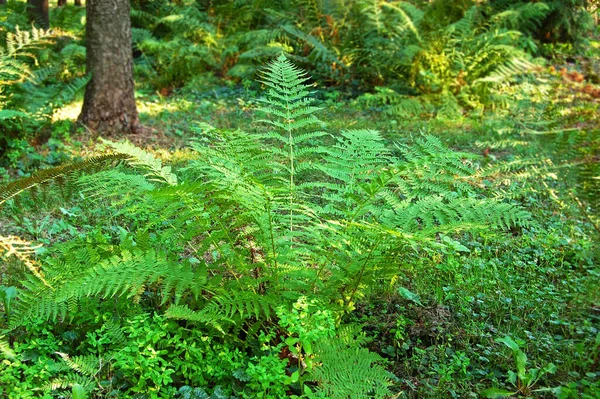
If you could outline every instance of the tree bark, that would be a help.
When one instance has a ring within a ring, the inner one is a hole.
[[[36,23],[39,26],[44,29],[49,29],[49,15],[48,0],[27,0],[28,10],[28,14],[31,21]]]
[[[74,5],[77,6],[82,6],[82,4],[81,0],[74,0]]]
[[[88,0],[86,4],[87,16],[86,35],[87,57],[87,71],[92,77],[86,88],[82,110],[78,120],[91,129],[107,135],[118,133],[134,133],[141,128],[139,121],[134,94],[133,63],[130,12],[130,0]]]

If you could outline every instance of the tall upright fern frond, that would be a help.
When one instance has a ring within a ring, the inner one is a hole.
[[[265,105],[259,109],[265,114],[266,118],[260,121],[279,129],[263,135],[265,139],[273,140],[276,144],[275,151],[286,164],[281,165],[288,180],[283,194],[288,197],[289,230],[294,231],[294,208],[298,196],[297,189],[297,174],[310,169],[309,161],[311,156],[318,153],[318,147],[309,145],[326,133],[319,131],[313,132],[297,133],[310,127],[322,124],[314,114],[319,109],[314,106],[314,99],[310,97],[308,87],[305,83],[308,79],[305,72],[300,70],[282,55],[277,60],[269,64],[264,73],[262,82],[268,87]],[[284,146],[280,151],[279,146]]]

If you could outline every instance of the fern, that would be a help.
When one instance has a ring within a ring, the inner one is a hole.
[[[13,360],[17,357],[13,350],[11,348],[8,342],[4,341],[4,336],[0,336],[0,354],[5,358],[9,360]]]
[[[0,236],[0,259],[12,256],[16,257],[26,268],[44,284],[48,285],[40,269],[40,267],[32,258],[36,251],[40,246],[34,246],[29,242],[13,236]]]
[[[167,166],[163,167],[161,161],[157,159],[151,154],[136,147],[128,143],[115,143],[105,140],[103,143],[112,148],[114,152],[122,156],[127,156],[129,165],[143,169],[148,171],[146,175],[149,181],[155,181],[167,184],[172,186],[177,185],[177,176],[171,172],[171,167]]]
[[[398,17],[401,22],[399,26],[400,31],[396,34],[401,34],[403,29],[409,30],[418,43],[421,39],[418,27],[424,14],[418,8],[407,2],[399,1],[401,2],[383,2],[381,6],[390,9]]]
[[[391,393],[388,387],[391,383],[391,375],[381,364],[385,362],[381,357],[365,348],[360,347],[355,341],[346,339],[342,336],[316,343],[315,348],[316,360],[321,364],[313,369],[312,377],[318,383],[322,392],[332,399],[361,398],[369,397],[378,398],[390,397]]]
[[[112,162],[118,161],[127,158],[124,154],[113,154],[94,157],[78,162],[66,164],[56,167],[42,170],[34,173],[31,177],[15,181],[4,186],[0,187],[0,206],[10,199],[27,190],[49,183],[58,179],[64,178],[74,173],[84,171],[91,171]]]
[[[311,62],[319,62],[331,65],[333,64],[346,69],[346,66],[335,53],[317,38],[311,35],[306,34],[299,29],[288,25],[281,28],[290,35],[305,42],[312,47],[312,51],[306,58]]]
[[[118,167],[78,179],[82,191],[96,199],[110,198],[117,215],[127,208],[152,215],[141,223],[141,227],[118,245],[105,246],[92,243],[66,243],[45,264],[44,273],[48,286],[32,276],[27,282],[12,325],[26,318],[68,318],[83,297],[117,297],[141,302],[143,292],[150,289],[159,294],[159,306],[165,306],[168,317],[206,324],[224,332],[247,318],[268,320],[276,298],[292,299],[311,292],[348,307],[369,283],[397,272],[396,266],[401,252],[405,258],[421,247],[438,248],[446,244],[437,242],[438,234],[479,231],[494,227],[500,229],[528,223],[528,215],[511,204],[487,199],[478,191],[471,155],[453,152],[433,137],[418,138],[413,145],[388,148],[379,133],[368,130],[349,130],[328,138],[324,132],[308,130],[320,125],[306,81],[306,75],[281,56],[264,71],[263,82],[268,89],[261,108],[268,131],[252,135],[239,131],[218,136],[212,129],[204,129],[192,147],[197,153],[196,159],[180,172],[184,180],[180,183],[171,170],[149,154],[128,144],[106,142],[133,171]],[[20,191],[32,184],[16,182]],[[48,172],[51,179],[60,173]]]
[[[209,302],[199,311],[195,311],[191,309],[186,305],[173,305],[166,311],[165,316],[169,318],[192,321],[217,326],[221,323],[226,322],[235,322],[235,320],[243,320],[252,317],[256,319],[269,319],[273,308],[277,302],[275,298],[259,295],[249,292],[232,294],[224,293],[211,298]]]
[[[90,394],[101,384],[100,379],[110,364],[114,357],[114,353],[109,353],[102,356],[91,355],[77,356],[72,357],[65,353],[59,352],[54,352],[61,358],[62,363],[57,366],[55,371],[66,372],[66,374],[53,379],[44,389],[55,390],[72,388],[78,385],[86,392]],[[117,343],[124,342],[125,338],[122,330],[116,323],[109,321],[103,327],[106,333],[110,336],[112,341]]]
[[[31,31],[21,31],[17,25],[16,32],[7,32],[6,41],[6,45],[4,48],[0,47],[0,88],[5,85],[13,84],[17,82],[21,82],[32,76],[31,70],[27,63],[21,61],[22,57],[35,59],[35,56],[29,51],[44,43],[45,38],[49,37],[49,32],[44,30],[33,27]]]
[[[307,158],[320,152],[318,147],[311,147],[306,145],[309,141],[313,141],[326,134],[320,131],[302,134],[295,134],[298,130],[321,124],[314,114],[319,109],[312,105],[314,101],[309,95],[308,88],[304,83],[308,78],[282,55],[275,62],[271,63],[264,73],[263,83],[268,86],[266,105],[259,109],[270,118],[261,121],[281,130],[278,132],[274,132],[261,136],[265,139],[273,140],[280,145],[284,145],[286,150],[280,151],[276,145],[274,152],[279,156],[275,159],[285,159],[285,164],[281,163],[276,166],[283,170],[286,182],[286,186],[283,191],[287,197],[289,217],[289,230],[294,231],[294,210],[297,199],[297,173],[310,171],[310,167]]]

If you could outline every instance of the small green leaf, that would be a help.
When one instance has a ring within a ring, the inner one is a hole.
[[[304,360],[306,367],[306,368],[308,371],[312,371],[313,367],[313,359],[309,357],[305,357]]]
[[[457,252],[470,252],[470,251],[467,247],[463,245],[458,241],[454,240],[451,238],[442,234],[440,236],[442,240],[442,242],[446,244]]]
[[[504,336],[506,337],[496,339],[496,342],[505,344],[508,347],[514,351],[519,351],[519,345],[508,336]]]
[[[88,395],[84,388],[84,387],[79,384],[74,384],[72,388],[72,399],[87,399]]]
[[[552,374],[553,374],[557,371],[557,367],[555,364],[551,363],[550,363],[543,368],[542,368],[540,376],[547,373]]]
[[[502,398],[510,396],[516,393],[514,392],[499,388],[490,388],[481,392],[481,395],[485,398]]]
[[[557,399],[568,399],[574,397],[574,391],[570,389],[565,387],[559,386],[561,387],[534,390],[537,392],[549,391],[553,393]]]
[[[16,298],[17,294],[18,294],[17,289],[16,287],[12,286],[7,288],[6,287],[5,294],[7,301],[11,301],[12,299]]]
[[[516,364],[517,372],[520,378],[523,379],[526,372],[526,369],[527,357],[525,353],[519,350],[517,350],[515,360]]]
[[[299,338],[293,337],[289,337],[285,340],[285,344],[290,347],[294,346],[295,344],[299,342]]]
[[[298,370],[291,374],[290,381],[293,383],[297,382],[299,380],[300,374],[299,370]]]
[[[221,386],[216,386],[211,396],[210,395],[210,399],[229,399],[229,395],[225,392]]]
[[[398,291],[401,297],[415,303],[420,306],[425,306],[421,303],[420,299],[419,295],[418,295],[403,287],[399,287]]]
[[[508,380],[511,384],[516,386],[517,379],[517,375],[516,373],[512,371],[508,371]]]
[[[305,341],[307,342],[303,342],[303,346],[304,352],[308,355],[313,354],[312,345],[309,341]]]
[[[539,370],[537,369],[530,369],[529,372],[523,372],[525,373],[519,375],[519,377],[523,386],[529,387],[533,385],[534,381],[535,381]]]

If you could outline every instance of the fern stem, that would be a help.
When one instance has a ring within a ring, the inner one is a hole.
[[[271,244],[271,248],[273,260],[274,267],[275,281],[277,287],[279,287],[279,281],[278,277],[279,275],[278,270],[278,266],[276,250],[274,235],[274,231],[272,214],[271,210],[270,201],[267,201],[267,208],[269,224],[269,231]]]
[[[368,255],[364,261],[356,281],[355,285],[351,294],[347,302],[347,304],[353,303],[352,302],[354,297],[357,291],[364,274],[364,272],[368,263],[372,257],[372,255],[373,251],[371,250]],[[375,248],[379,242],[378,240],[375,245]]]
[[[209,238],[216,250],[225,261],[228,270],[238,283],[240,278],[236,275],[234,267],[230,264],[225,255],[221,251],[219,243],[215,241],[212,235],[208,231],[207,234]],[[209,209],[209,212],[212,220],[219,224],[221,231],[225,232],[225,235],[233,247],[234,241],[230,236],[229,231],[222,223],[220,218],[215,216]],[[241,264],[242,262],[237,251],[234,251],[235,256]],[[251,287],[254,293],[256,293],[253,287]],[[198,215],[196,218],[198,219]]]
[[[293,138],[291,124],[290,104],[288,103],[286,104],[287,118],[287,122],[288,126],[287,130],[288,134],[289,152],[290,162],[290,232],[293,231],[293,217],[294,187],[294,176],[295,172],[294,167],[294,157]],[[292,235],[289,240],[293,241]]]

